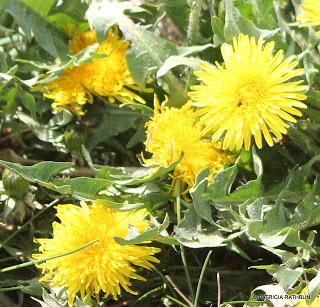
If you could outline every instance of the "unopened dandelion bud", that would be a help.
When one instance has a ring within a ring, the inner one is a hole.
[[[2,176],[3,187],[4,187],[6,195],[17,200],[21,200],[26,196],[29,191],[29,182],[16,173],[8,169],[4,169]]]
[[[83,144],[86,148],[86,146],[90,137],[90,133],[89,129],[85,125],[77,123],[78,124],[72,124],[67,127],[64,133],[64,138],[67,148],[71,151],[77,152],[81,152],[81,147]]]

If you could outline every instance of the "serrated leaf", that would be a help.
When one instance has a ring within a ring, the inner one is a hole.
[[[189,6],[186,0],[163,0],[160,2],[166,6],[163,6],[167,14],[183,37],[186,37],[188,25],[188,18]]]
[[[259,237],[261,241],[264,245],[272,247],[276,247],[284,243],[288,246],[293,247],[301,247],[313,253],[315,253],[314,249],[310,246],[304,242],[300,240],[298,232],[294,229],[289,227],[286,227],[276,234],[270,235],[266,233],[260,233]],[[262,232],[265,230],[261,230]]]
[[[134,24],[124,13],[128,6],[134,4],[127,2],[117,2],[104,1],[102,4],[95,0],[90,6],[86,14],[90,25],[96,29],[98,40],[101,40],[105,35],[107,28],[116,24],[118,25],[125,36],[131,43],[131,47],[126,53],[128,67],[134,80],[142,91],[145,87],[148,75],[151,70],[156,71],[161,67],[166,59],[172,55],[178,55],[177,47],[168,41],[157,36],[144,28]],[[171,91],[170,100],[175,106],[182,106],[188,99],[187,94],[177,78],[169,71],[164,77]]]
[[[21,132],[21,127],[19,123],[10,115],[6,117],[6,122],[8,125],[12,130],[17,138],[21,144],[24,144],[22,139]]]
[[[151,211],[156,208],[160,206],[168,203],[173,198],[172,195],[163,193],[164,192],[153,192],[155,193],[150,193],[139,196],[138,202],[139,201],[140,201],[144,203],[146,208]]]
[[[210,232],[201,230],[200,223],[200,218],[193,206],[190,206],[185,213],[183,218],[179,224],[175,228],[175,233],[174,238],[179,242],[184,245],[188,247],[195,248],[212,247],[225,246],[224,239],[219,232]]]
[[[41,287],[40,283],[36,284],[37,283],[32,283],[34,284],[31,284],[27,286],[23,286],[20,290],[21,291],[24,293],[28,294],[29,295],[34,295],[39,296],[41,292]]]
[[[37,12],[43,15],[47,15],[49,12],[52,6],[55,2],[55,0],[38,1],[39,0],[22,0],[23,4],[24,3],[35,10]]]
[[[83,302],[76,296],[76,306],[79,307],[90,307],[90,306]]]
[[[52,26],[45,18],[45,14],[37,12],[34,6],[29,6],[29,1],[13,0],[8,1],[4,1],[0,2],[0,6],[1,6],[3,10],[9,13],[14,17],[16,21],[23,30],[28,40],[31,41],[33,35],[37,40],[41,46],[41,47],[54,56],[58,58],[58,52],[53,42],[57,42],[60,48],[65,45],[64,53],[67,54],[67,47],[63,40],[66,38],[63,32]],[[41,10],[47,10],[44,6],[40,5]],[[52,32],[54,35],[53,37]]]
[[[283,288],[285,292],[289,291],[296,282],[303,272],[303,269],[300,267],[293,269],[281,266],[279,266],[276,272],[273,276],[279,283],[279,285]]]
[[[228,244],[224,243],[224,238],[218,233],[214,233],[210,234],[206,233],[207,234],[202,234],[198,233],[191,239],[187,239],[183,237],[176,237],[176,240],[181,244],[187,247],[194,248],[216,247],[220,247],[225,246]]]
[[[261,260],[259,259],[255,260],[250,258],[244,250],[242,249],[236,244],[232,241],[230,242],[228,242],[227,247],[230,250],[240,255],[244,258],[252,262],[255,262]]]
[[[318,198],[315,194],[317,186],[317,180],[315,180],[312,191],[307,194],[304,198],[297,206],[293,215],[290,219],[290,223],[289,224],[297,229],[304,229],[311,226],[318,219],[320,212],[320,202]]]
[[[313,157],[309,162],[304,165],[300,167],[294,172],[294,176],[292,176],[292,180],[290,188],[290,190],[295,191],[304,191],[305,189],[305,185],[307,181],[307,178],[310,172],[310,170],[313,164],[320,159],[320,155],[316,155],[318,156]]]
[[[138,172],[133,173],[132,175],[126,174],[123,176],[119,176],[124,178],[122,179],[117,179],[117,177],[111,175],[111,179],[112,177],[115,184],[128,185],[134,185],[144,183],[150,181],[163,175],[166,174],[171,171],[180,163],[183,158],[183,153],[182,151],[178,160],[172,163],[168,166],[167,167],[161,166],[159,167],[155,170],[151,168],[147,169],[142,172],[141,171],[138,175]]]
[[[309,155],[312,156],[319,156],[320,152],[320,150],[318,146],[315,142],[307,133],[307,132],[292,125],[288,128],[287,133],[290,139],[291,139],[305,152]]]
[[[262,245],[260,247],[266,250],[267,250],[280,258],[284,263],[295,258],[296,257],[298,262],[299,259],[293,253],[282,249],[278,249],[268,246]]]
[[[208,192],[210,199],[214,200],[217,199],[222,199],[226,196],[229,196],[231,187],[235,179],[237,172],[237,166],[236,164],[224,170],[223,170],[216,174],[211,183],[209,184],[207,192]]]
[[[224,35],[227,41],[227,42],[231,42],[233,38],[233,37],[237,37],[241,33],[248,35],[250,36],[248,37],[254,37],[259,38],[259,32],[257,27],[249,20],[248,20],[241,15],[239,11],[235,6],[233,0],[225,0],[226,6],[226,14],[224,31]]]
[[[48,70],[46,74],[46,78],[42,79],[38,84],[45,84],[52,81],[61,74],[63,70],[70,69],[77,66],[80,66],[87,63],[92,63],[92,58],[103,58],[108,56],[107,54],[95,53],[95,50],[99,47],[98,43],[91,45],[87,46],[78,53],[74,55],[68,55],[67,61],[62,64],[50,64],[23,59],[16,60],[19,62],[29,64],[34,66],[40,69]]]
[[[134,126],[135,120],[141,116],[138,112],[129,108],[125,108],[111,107],[109,111],[105,116],[98,128],[93,134],[89,141],[88,147],[89,151],[101,142],[105,141],[110,138],[110,137],[126,131]]]
[[[104,189],[105,189],[113,183],[108,180],[100,178],[79,177],[65,180],[55,180],[51,182],[56,188],[57,191],[63,192],[68,191],[72,193],[75,198],[88,201],[98,199],[102,196],[97,193]],[[59,189],[60,186],[63,189]]]
[[[294,170],[290,171],[290,172],[285,181],[279,184],[274,188],[263,194],[267,197],[277,195],[286,187],[290,179],[290,187],[286,190],[288,190],[288,195],[284,195],[287,199],[291,192],[293,196],[292,197],[296,200],[306,195],[306,192],[311,191],[306,187],[308,176],[312,166],[316,161],[320,159],[320,155],[316,155],[318,156],[313,157],[309,162],[302,166]]]
[[[8,119],[9,116],[12,120],[16,112],[16,110],[17,108],[15,99],[18,93],[18,90],[16,85],[14,88],[12,88],[4,93],[0,93],[1,94],[0,99],[2,99],[6,101],[4,109],[4,112],[0,112],[2,113],[0,114],[2,118],[6,118],[7,122],[10,122],[10,119]]]
[[[146,131],[145,124],[149,119],[144,117],[140,119],[136,127],[136,132],[128,142],[126,146],[127,149],[129,149],[141,142],[147,141],[146,140]]]
[[[160,236],[162,231],[164,231],[169,225],[169,218],[167,214],[166,215],[163,221],[159,226],[152,229],[146,231],[140,234],[139,234],[135,228],[136,227],[129,227],[126,239],[119,237],[115,236],[114,239],[118,244],[123,245],[129,245],[142,243],[146,241],[148,241],[155,237]]]
[[[36,120],[36,104],[35,100],[33,96],[27,92],[23,91],[19,91],[19,95],[18,96],[21,100],[22,103],[29,112],[30,112],[32,119]]]
[[[202,60],[195,58],[191,57],[175,56],[170,56],[169,58],[165,60],[165,61],[158,71],[156,77],[157,75],[157,78],[161,77],[166,74],[169,70],[178,66],[183,65],[190,67],[194,70],[201,70],[199,63]]]
[[[63,307],[63,305],[62,305],[54,298],[43,288],[42,289],[42,297],[44,301],[39,300],[35,298],[32,298],[36,301],[40,303],[42,307]]]
[[[51,177],[73,166],[73,164],[69,162],[57,162],[49,161],[41,162],[32,166],[21,166],[14,163],[9,162],[0,160],[0,165],[11,170],[30,182],[47,183],[49,182]]]
[[[90,168],[97,172],[101,169],[99,167],[95,167],[93,164],[89,151],[86,149],[84,145],[81,145],[81,152],[84,158],[88,164]]]
[[[259,197],[263,194],[262,193],[261,177],[258,178],[250,181],[245,184],[246,185],[241,186],[234,191],[230,196],[229,200],[242,200],[254,197]]]
[[[246,206],[246,210],[248,215],[250,219],[255,220],[263,220],[263,207],[265,203],[265,201],[261,198],[257,198],[255,201],[250,204]]]
[[[311,301],[315,299],[318,295],[320,291],[320,272],[318,272],[316,276],[310,282],[308,286],[308,294],[312,295],[311,296]]]
[[[64,126],[68,124],[72,121],[74,115],[68,110],[64,109],[63,109],[53,116],[47,124],[46,126],[52,128],[53,128],[57,126]]]
[[[208,178],[210,170],[210,168],[207,168],[200,172],[196,178],[196,182],[194,187],[190,189],[190,193],[192,197],[193,201],[193,205],[199,216],[213,225],[216,225],[212,218],[211,203],[210,201],[203,198],[202,195],[206,192],[208,184]]]
[[[37,302],[43,307],[64,307],[60,305],[50,305],[45,302],[40,300],[33,297],[32,298],[33,300]]]
[[[79,22],[83,22],[85,13],[88,8],[88,4],[84,1],[78,0],[69,0],[67,1],[63,1],[61,5],[55,7],[51,10],[51,14],[66,14],[70,16],[74,19]]]
[[[214,35],[213,40],[214,38],[214,46],[217,47],[221,45],[225,40],[224,33],[223,24],[220,18],[216,16],[213,16],[211,20],[211,25]]]
[[[306,244],[310,245],[311,246],[313,245],[315,237],[316,237],[317,231],[313,230],[311,230],[307,237]],[[302,252],[302,257],[305,261],[309,262],[310,260],[313,255],[310,251],[303,249]]]
[[[38,138],[43,141],[52,143],[53,142],[58,142],[62,141],[63,137],[63,134],[59,132],[55,131],[40,124],[31,117],[21,112],[17,112],[18,117],[20,121],[27,125]]]
[[[116,209],[120,211],[125,212],[138,209],[142,207],[146,207],[144,203],[136,203],[132,204],[128,203],[117,203],[110,200],[103,199],[101,198],[105,196],[104,195],[100,195],[100,196],[97,200],[100,202],[98,203],[106,207]]]

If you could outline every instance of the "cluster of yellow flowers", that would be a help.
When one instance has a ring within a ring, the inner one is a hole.
[[[189,94],[192,100],[180,109],[167,107],[164,103],[160,105],[156,95],[154,102],[154,116],[146,124],[147,132],[146,150],[153,155],[144,161],[159,166],[167,166],[178,159],[182,151],[185,157],[173,171],[173,186],[176,179],[180,179],[186,192],[194,185],[196,176],[202,169],[210,168],[210,178],[222,169],[226,163],[234,163],[234,156],[223,150],[244,149],[249,151],[252,141],[252,135],[258,148],[263,146],[262,134],[269,147],[275,144],[270,132],[279,140],[287,131],[288,125],[285,121],[296,122],[292,115],[299,116],[303,114],[296,108],[307,108],[302,101],[307,98],[302,92],[307,89],[302,80],[289,81],[304,73],[304,69],[294,69],[298,64],[293,55],[285,59],[282,49],[273,56],[274,42],[265,43],[262,37],[258,39],[241,34],[233,40],[233,45],[223,44],[221,51],[224,62],[223,66],[216,62],[217,69],[205,62],[199,64],[203,70],[194,73],[204,85],[193,86]],[[96,201],[90,206],[81,201],[81,207],[73,205],[57,205],[57,216],[61,222],[53,222],[53,239],[38,239],[40,253],[32,256],[36,259],[66,253],[98,239],[99,241],[75,253],[50,260],[38,265],[45,275],[41,281],[50,283],[52,287],[65,286],[68,290],[68,302],[71,307],[78,290],[83,299],[89,292],[98,300],[100,291],[116,299],[122,288],[132,294],[130,278],[144,280],[144,278],[135,273],[134,265],[150,269],[154,267],[151,262],[159,262],[153,255],[160,252],[160,248],[132,245],[119,246],[114,239],[115,235],[125,238],[128,230],[128,222],[136,227],[139,232],[144,232],[150,223],[144,220],[148,212],[144,209],[130,212],[122,212],[108,208]],[[138,102],[145,103],[143,99],[132,91],[138,89],[128,70],[125,53],[130,43],[122,41],[119,37],[117,28],[113,28],[95,52],[108,55],[103,58],[96,58],[89,63],[63,71],[62,76],[45,85],[45,97],[53,99],[53,109],[68,108],[80,118],[84,115],[83,105],[93,102],[92,93],[107,97],[111,103],[116,99],[121,102]],[[306,21],[302,26],[320,25],[320,8],[316,1],[305,0],[305,5],[300,5],[306,14],[298,16],[297,20]],[[72,41],[70,51],[76,54],[88,46],[98,42],[94,30],[76,34]],[[315,304],[308,305],[301,303],[297,306],[318,306],[317,299]],[[211,135],[212,140],[205,139],[207,135]],[[194,106],[198,108],[196,112],[192,111]],[[315,34],[320,36],[320,30]]]
[[[316,0],[304,0],[305,5],[300,5],[304,12],[304,14],[302,15],[297,16],[297,20],[300,21],[305,21],[306,23],[302,25],[298,26],[300,27],[315,26],[320,25],[320,9],[319,2]],[[315,35],[320,36],[320,31],[317,31]]]
[[[119,36],[118,27],[109,29],[107,37],[94,52],[105,55],[105,57],[92,59],[92,63],[88,63],[64,70],[61,76],[53,81],[48,83],[44,87],[44,96],[54,100],[52,107],[58,111],[64,108],[70,110],[80,118],[85,114],[83,107],[86,103],[93,103],[93,98],[92,93],[107,97],[110,103],[114,103],[116,99],[123,103],[146,102],[138,95],[131,90],[139,90],[130,73],[127,64],[125,53],[131,43],[123,41]],[[83,50],[87,47],[98,43],[95,30],[77,33],[71,42],[70,53],[76,54]]]
[[[289,57],[283,61],[283,50],[278,51],[273,57],[274,42],[269,42],[263,49],[263,40],[261,36],[256,44],[255,37],[250,38],[240,33],[238,39],[233,38],[233,46],[225,44],[220,48],[224,61],[224,67],[217,63],[218,71],[205,63],[200,64],[204,71],[195,73],[205,85],[193,86],[194,92],[189,94],[194,101],[193,104],[201,109],[195,115],[203,115],[199,121],[205,125],[204,133],[213,133],[212,140],[217,141],[226,131],[223,142],[223,149],[240,149],[244,146],[246,150],[250,149],[252,134],[259,149],[262,147],[261,131],[269,146],[273,146],[273,142],[268,127],[278,139],[282,139],[282,133],[286,133],[288,126],[282,119],[293,122],[297,121],[289,114],[301,116],[301,112],[293,107],[306,108],[306,105],[298,101],[307,97],[299,92],[307,89],[307,86],[299,85],[303,80],[288,82],[286,81],[303,73],[304,69],[293,69],[299,63],[293,60],[294,56]]]
[[[122,246],[114,241],[114,236],[125,238],[127,234],[129,222],[140,232],[144,232],[151,223],[143,220],[149,212],[145,209],[127,212],[123,212],[106,207],[103,203],[97,201],[88,206],[85,202],[81,202],[81,207],[72,204],[56,206],[57,212],[56,216],[60,219],[61,223],[53,222],[53,239],[37,239],[36,242],[40,243],[39,254],[34,254],[32,258],[39,259],[54,256],[72,251],[98,239],[99,241],[72,254],[50,260],[38,265],[45,276],[39,281],[50,283],[51,287],[64,286],[68,289],[68,298],[69,306],[73,305],[76,294],[79,290],[82,299],[90,293],[99,300],[100,291],[104,292],[106,296],[112,295],[115,300],[121,292],[121,287],[131,294],[138,294],[130,289],[131,284],[130,279],[146,280],[137,274],[131,264],[149,269],[155,268],[151,262],[160,262],[153,255],[161,251],[159,248],[145,246],[131,245]]]
[[[193,110],[189,104],[184,105],[181,109],[165,107],[166,100],[161,106],[159,103],[157,97],[154,98],[154,115],[149,122],[146,123],[147,131],[146,150],[154,155],[149,159],[144,159],[145,162],[162,166],[167,166],[178,159],[181,153],[184,153],[182,161],[175,167],[173,175],[173,186],[176,178],[180,179],[183,186],[187,184],[186,191],[194,185],[196,176],[200,171],[208,167],[210,168],[210,175],[221,170],[227,162],[234,162],[233,157],[226,152],[222,151],[220,143],[216,143],[203,139],[203,135],[200,125],[194,125],[195,118]]]

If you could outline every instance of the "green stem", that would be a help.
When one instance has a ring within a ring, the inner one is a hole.
[[[179,224],[181,220],[181,180],[178,178],[176,182],[177,191],[176,202],[177,218],[177,224]]]
[[[190,307],[194,307],[193,303],[184,295],[172,280],[170,277],[171,276],[166,275],[166,277],[168,281],[173,287],[178,294],[183,298],[188,305]]]
[[[45,261],[57,258],[71,254],[85,248],[99,241],[99,239],[97,239],[93,241],[82,246],[82,247],[72,250],[72,251],[57,255],[49,257],[42,258],[37,260],[32,260],[28,262],[23,263],[18,265],[11,266],[0,270],[0,274],[1,273],[14,270],[20,268],[32,265],[43,262],[45,262]]]
[[[201,287],[201,285],[204,275],[205,271],[211,255],[212,254],[212,250],[210,250],[204,262],[200,275],[196,292],[196,294],[194,302],[194,306],[197,306],[198,301]]]
[[[188,305],[184,304],[178,300],[168,295],[165,297],[167,297],[171,300],[178,304],[179,305],[184,307],[188,307]]]
[[[299,260],[301,266],[303,270],[303,275],[305,283],[306,284],[307,290],[306,294],[309,295],[310,293],[309,294],[308,280],[302,258],[303,255],[302,254],[300,258],[299,256]],[[297,247],[298,255],[299,255],[303,252],[302,251],[301,247]],[[300,231],[298,231],[298,237],[300,240]],[[310,300],[305,301],[309,304],[310,303],[312,303],[308,301]]]
[[[176,299],[177,297],[173,287],[172,286],[166,278],[160,271],[155,268],[154,267],[154,271],[156,271],[162,279],[164,282],[169,288],[172,294]]]
[[[185,254],[185,251],[183,245],[180,245],[181,252],[181,256],[184,268],[184,269],[186,276],[189,289],[192,300],[193,302],[195,298],[193,288],[192,286],[190,277],[188,269],[187,262]]]
[[[0,292],[5,292],[10,291],[19,290],[24,288],[24,286],[14,286],[16,287],[6,288],[2,288],[1,287]]]
[[[140,302],[142,300],[154,293],[158,292],[164,289],[164,286],[160,286],[160,287],[155,288],[149,291],[143,295],[138,298],[135,302],[131,304],[133,306]]]
[[[192,45],[196,44],[197,35],[198,31],[200,14],[201,10],[202,0],[189,0],[191,12],[190,12],[188,28],[187,33],[187,43],[188,45]]]
[[[180,244],[181,256],[185,273],[186,276],[189,289],[192,300],[193,302],[194,300],[194,293],[190,277],[188,269],[186,257],[184,247],[182,244]],[[177,184],[177,194],[176,198],[177,214],[177,223],[179,224],[181,220],[181,181],[178,177],[176,184]]]
[[[25,227],[34,221],[32,220],[34,220],[44,212],[48,209],[52,207],[54,205],[59,201],[59,199],[55,199],[54,201],[50,203],[47,207],[44,208],[31,218],[24,224],[18,229],[8,237],[2,242],[0,244],[0,248],[1,248],[6,244],[14,237],[25,228],[27,228]]]

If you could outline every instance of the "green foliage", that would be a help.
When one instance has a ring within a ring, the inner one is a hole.
[[[268,295],[298,294],[307,286],[312,300],[320,294],[320,275],[317,264],[320,250],[317,233],[320,222],[320,188],[318,174],[320,166],[320,119],[319,36],[315,35],[317,27],[300,28],[296,16],[302,13],[300,0],[267,1],[259,0],[178,1],[166,0],[117,1],[75,0],[66,1],[0,0],[0,165],[24,179],[30,192],[19,195],[19,201],[12,200],[13,194],[8,192],[4,179],[0,186],[0,220],[7,224],[0,224],[1,260],[0,290],[4,304],[14,307],[18,305],[17,297],[23,298],[24,306],[67,307],[66,289],[62,287],[55,289],[43,288],[38,280],[42,273],[32,266],[31,255],[38,250],[37,238],[50,238],[55,215],[54,204],[89,202],[97,200],[106,207],[128,212],[145,208],[149,211],[150,226],[143,233],[129,223],[126,237],[115,236],[114,240],[121,245],[151,244],[162,249],[155,272],[146,272],[135,266],[135,270],[149,282],[132,281],[132,289],[139,293],[138,297],[122,292],[118,304],[137,306],[216,306],[219,300],[220,306],[263,306],[296,304],[299,300],[256,300],[254,295],[264,293]],[[145,124],[154,116],[153,98],[155,93],[161,102],[168,95],[168,107],[181,107],[189,100],[188,93],[190,86],[198,84],[193,71],[201,71],[200,62],[204,62],[216,69],[215,62],[224,65],[220,47],[224,44],[231,44],[240,33],[274,42],[275,53],[282,49],[286,58],[294,54],[305,72],[300,78],[308,87],[306,103],[308,107],[295,123],[289,123],[288,133],[271,148],[264,142],[261,149],[232,151],[236,161],[213,175],[208,167],[197,174],[194,186],[180,193],[177,184],[179,178],[172,179],[173,171],[186,155],[182,151],[179,159],[166,166],[142,164],[140,156],[150,157],[144,146],[148,141]],[[80,118],[67,109],[57,111],[52,108],[53,100],[42,97],[47,85],[67,71],[112,55],[94,52],[106,37],[109,29],[118,26],[122,40],[131,42],[126,54],[128,68],[137,87],[126,88],[145,100],[146,104],[134,103],[121,104],[116,98],[115,103],[89,89],[93,102],[83,106],[85,114]],[[99,43],[87,46],[77,54],[69,53],[70,43],[76,32],[95,29]],[[89,295],[82,300],[77,296],[73,305],[79,307],[117,304],[109,296],[98,303]],[[196,3],[200,14],[193,21]],[[77,139],[70,142],[70,129]],[[8,211],[19,218],[8,219]],[[216,273],[221,275],[222,283],[217,282]],[[75,131],[69,127],[84,127]]]

